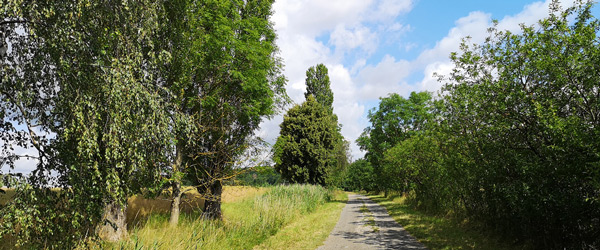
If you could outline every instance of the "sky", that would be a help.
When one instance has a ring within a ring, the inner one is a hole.
[[[448,74],[453,66],[449,59],[450,52],[458,51],[462,38],[470,36],[472,42],[482,43],[487,35],[487,30],[492,24],[492,20],[498,20],[498,29],[519,32],[519,24],[536,25],[538,20],[548,17],[550,0],[543,1],[521,0],[487,1],[475,0],[276,0],[272,18],[278,37],[277,41],[284,64],[284,73],[288,80],[287,93],[297,105],[304,101],[306,69],[323,62],[328,68],[334,99],[334,110],[342,126],[342,134],[351,144],[351,154],[354,161],[364,156],[355,141],[369,124],[367,112],[378,105],[379,99],[395,92],[406,98],[413,91],[430,91],[435,93],[442,87],[432,73]],[[262,123],[258,135],[273,145],[279,133],[279,125],[283,119],[283,114]],[[561,0],[563,8],[573,5],[573,0]],[[598,6],[593,11],[598,18]]]

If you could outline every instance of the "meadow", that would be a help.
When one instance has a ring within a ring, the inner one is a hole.
[[[262,188],[226,186],[224,190],[222,210],[224,217],[222,221],[203,220],[199,213],[192,211],[184,212],[177,227],[169,227],[168,204],[166,200],[148,200],[141,198],[129,199],[130,208],[127,215],[136,215],[131,217],[130,233],[128,239],[115,243],[102,242],[92,247],[98,249],[246,249],[259,248],[277,249],[277,245],[289,249],[291,244],[296,249],[314,249],[324,241],[334,227],[347,196],[344,192],[328,190],[320,186],[306,185],[291,185]],[[198,193],[192,193],[185,198],[188,208],[202,205]],[[308,225],[317,230],[303,230],[302,225]],[[303,237],[296,235],[300,230],[311,237]],[[327,217],[327,220],[317,220],[315,215]],[[293,237],[284,237],[291,232],[295,232]]]

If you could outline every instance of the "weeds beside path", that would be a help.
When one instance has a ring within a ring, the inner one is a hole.
[[[480,229],[470,227],[466,224],[453,219],[439,217],[425,214],[412,208],[407,204],[404,197],[385,197],[382,195],[369,195],[368,197],[386,208],[395,221],[402,225],[407,231],[430,249],[508,249],[527,249],[527,246],[510,245],[493,236],[482,233]]]
[[[334,198],[320,207],[314,212],[299,218],[283,228],[276,234],[269,238],[260,245],[255,247],[254,250],[263,249],[275,250],[280,249],[315,249],[323,243],[335,226],[348,199],[347,193],[340,191],[334,191]]]

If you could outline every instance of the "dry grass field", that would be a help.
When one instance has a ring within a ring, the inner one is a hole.
[[[127,216],[127,224],[130,229],[141,226],[151,214],[170,214],[170,209],[171,201],[169,196],[163,195],[153,199],[148,199],[141,196],[133,196],[128,199]],[[235,202],[243,199],[261,194],[265,192],[266,188],[258,188],[243,186],[224,186],[222,200],[225,203]],[[184,187],[184,193],[182,197],[182,201],[180,207],[182,214],[189,214],[195,211],[198,212],[203,207],[204,201],[201,194],[199,194],[195,188]]]

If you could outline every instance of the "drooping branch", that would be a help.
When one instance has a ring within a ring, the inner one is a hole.
[[[32,124],[30,120],[27,117],[27,112],[20,102],[16,101],[16,99],[10,94],[4,91],[0,92],[9,97],[11,98],[9,99],[15,100],[14,105],[18,108],[22,115],[24,121],[27,127],[29,136],[31,140],[32,145],[37,149],[41,157],[45,156],[42,146],[36,138],[40,137],[34,132],[33,128],[41,125],[36,124]]]
[[[6,19],[2,21],[0,21],[0,26],[8,25],[13,24],[21,24],[28,23],[28,21],[24,19]]]

